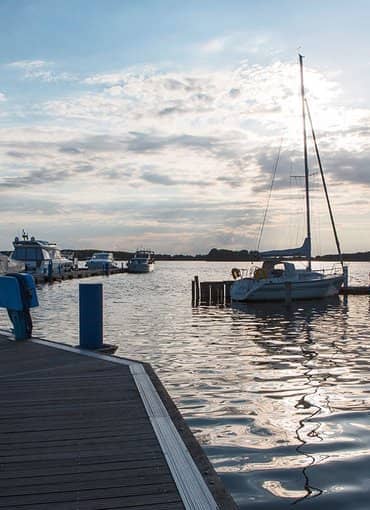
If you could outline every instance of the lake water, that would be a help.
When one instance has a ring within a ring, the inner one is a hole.
[[[314,302],[298,302],[288,307],[284,304],[191,308],[191,279],[197,273],[201,280],[228,279],[234,263],[178,262],[157,262],[154,273],[142,275],[121,274],[84,280],[84,284],[103,281],[104,285],[105,341],[119,345],[117,354],[151,362],[241,509],[285,509],[294,504],[301,508],[361,510],[370,508],[370,338],[369,325],[370,305],[369,296],[352,296]],[[39,290],[40,309],[33,311],[34,335],[76,345],[78,337],[78,280],[42,286]],[[351,263],[350,268],[351,284],[369,284],[370,263]],[[0,327],[10,327],[3,310],[0,315]]]

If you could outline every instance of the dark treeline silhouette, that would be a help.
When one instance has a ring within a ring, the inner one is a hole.
[[[206,254],[189,255],[179,254],[172,255],[168,254],[155,254],[155,260],[172,261],[200,260],[207,261],[223,261],[227,262],[250,261],[257,261],[262,259],[257,251],[242,250],[236,251],[225,249],[219,249],[213,248]],[[90,249],[81,250],[62,250],[62,252],[69,253],[73,252],[75,257],[81,260],[85,260],[90,259],[93,253],[107,251],[112,251],[113,255],[116,260],[129,260],[134,254],[134,252]],[[370,251],[365,252],[344,253],[342,258],[346,261],[370,261]],[[314,257],[314,260],[323,261],[339,261],[338,254],[328,254]],[[8,255],[12,252],[3,250],[1,253]]]

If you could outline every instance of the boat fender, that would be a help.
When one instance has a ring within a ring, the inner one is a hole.
[[[231,273],[234,279],[235,280],[241,277],[241,272],[239,268],[233,268],[231,271]]]
[[[257,268],[254,273],[254,279],[259,280],[267,278],[267,274],[266,271],[262,268]]]

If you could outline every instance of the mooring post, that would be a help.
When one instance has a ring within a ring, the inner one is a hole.
[[[102,348],[103,344],[103,287],[102,283],[90,284],[79,283],[79,311],[80,315],[79,330],[80,347],[84,349],[97,349]]]
[[[196,274],[196,276],[194,276],[195,294],[195,302],[196,306],[199,306],[200,290],[199,278]]]
[[[348,288],[349,279],[348,266],[343,266],[343,270],[344,284],[344,288]]]

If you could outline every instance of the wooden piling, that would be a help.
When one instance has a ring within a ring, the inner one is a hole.
[[[200,286],[198,274],[194,276],[195,295],[195,306],[199,306],[200,296]]]

